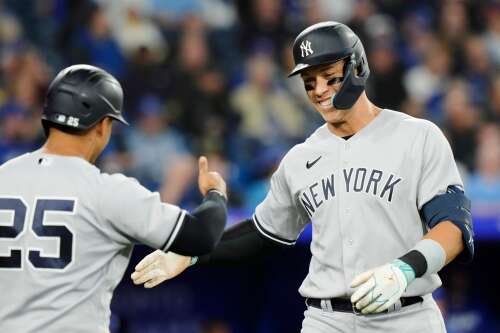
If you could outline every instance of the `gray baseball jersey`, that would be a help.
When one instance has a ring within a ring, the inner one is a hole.
[[[331,133],[325,124],[314,132],[305,142],[292,148],[283,159],[278,169],[272,177],[270,190],[263,202],[257,206],[254,216],[254,223],[262,234],[276,241],[286,244],[293,244],[307,223],[312,222],[311,260],[308,274],[299,290],[303,297],[324,298],[349,296],[354,292],[348,285],[357,274],[386,263],[408,252],[423,236],[425,229],[419,214],[421,207],[436,195],[444,193],[449,185],[463,186],[448,142],[438,127],[428,121],[414,118],[405,114],[389,110],[384,110],[365,127],[349,139],[345,140]],[[423,295],[431,292],[441,284],[438,274],[417,279],[406,289],[405,296]]]
[[[119,174],[111,175],[102,173],[95,167],[81,158],[50,155],[34,152],[22,156],[8,162],[0,167],[0,280],[2,295],[0,299],[0,332],[108,332],[112,292],[123,276],[129,261],[133,244],[143,243],[157,249],[167,249],[173,241],[182,224],[185,212],[178,207],[160,201],[159,194],[150,192],[134,180]]]

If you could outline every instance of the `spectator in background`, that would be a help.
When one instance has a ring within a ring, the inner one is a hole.
[[[351,20],[345,23],[359,36],[361,40],[369,41],[369,32],[367,29],[366,23],[368,19],[377,13],[377,7],[375,2],[371,0],[355,0]],[[369,53],[369,43],[366,46]]]
[[[489,97],[488,99],[489,103],[486,108],[486,119],[495,123],[500,124],[500,73],[498,73],[493,77],[489,91]]]
[[[81,29],[76,28],[76,34],[72,37],[75,39],[73,48],[76,49],[73,55],[74,59],[70,60],[75,63],[89,63],[104,69],[113,75],[118,78],[122,78],[126,70],[124,57],[116,41],[111,34],[108,20],[102,8],[97,5],[94,5],[89,7],[89,14],[85,26]]]
[[[253,141],[258,147],[275,146],[283,145],[288,147],[304,136],[304,125],[305,121],[304,114],[287,91],[283,89],[281,84],[275,80],[277,67],[273,60],[271,50],[257,47],[247,59],[246,64],[247,80],[232,92],[231,101],[232,108],[241,116],[240,131],[241,135]]]
[[[22,27],[17,17],[5,9],[1,1],[0,2],[0,72],[0,103],[3,103],[7,97],[6,95],[9,88],[10,83],[15,80],[15,66],[18,62],[18,57],[19,49],[22,43],[23,37],[23,32]]]
[[[486,31],[484,32],[485,44],[488,50],[490,56],[495,65],[498,67],[500,66],[500,2],[496,0],[488,0],[484,2],[483,13],[486,20]]]
[[[349,22],[353,15],[356,0],[338,0],[334,1],[328,0],[313,0],[304,2],[304,12],[306,17],[306,21],[305,26],[318,22],[328,20],[332,20],[340,22]]]
[[[466,187],[471,199],[473,203],[473,208],[474,212],[481,215],[500,216],[500,129],[498,124],[489,123],[482,126],[479,137],[479,144],[477,149],[475,170],[470,177]]]
[[[39,52],[50,65],[56,67],[61,66],[61,57],[57,50],[57,35],[59,27],[59,15],[61,11],[66,5],[63,1],[53,0],[34,0],[30,1],[9,1],[9,7],[15,11],[17,16],[22,23],[25,37],[31,43],[37,46]]]
[[[247,53],[252,51],[248,49],[257,42],[263,39],[270,40],[273,45],[280,47],[284,44],[289,35],[286,25],[286,12],[284,6],[284,2],[280,0],[252,0],[250,1],[239,1],[239,13],[242,24],[241,41],[241,48]],[[279,51],[274,55],[280,55]]]
[[[202,11],[202,7],[201,2],[204,0],[185,0],[181,1],[177,0],[149,0],[149,4],[150,14],[163,30],[170,38],[174,38],[177,33],[181,31],[182,27],[190,24],[199,25],[202,21],[201,17]]]
[[[401,53],[400,59],[405,70],[407,70],[412,67],[419,65],[428,49],[436,43],[436,37],[433,33],[432,28],[431,15],[432,14],[425,10],[409,11],[399,22],[400,29],[401,31],[398,36],[401,43],[399,52]]]
[[[239,30],[237,18],[237,9],[234,1],[218,0],[204,0],[201,2],[202,12],[202,18],[206,25],[209,40],[214,56],[220,64],[224,64],[223,68],[221,68],[229,81],[233,81],[237,80],[238,76],[241,72],[242,63],[241,62],[242,55],[239,45]]]
[[[441,41],[445,43],[446,47],[451,55],[451,59],[454,60],[452,66],[453,70],[458,70],[463,62],[463,53],[462,46],[468,35],[469,29],[470,28],[467,13],[466,1],[445,0],[440,3],[440,7],[438,27],[438,33]]]
[[[163,201],[175,204],[179,203],[193,180],[195,172],[195,160],[189,151],[181,134],[168,126],[168,122],[163,111],[162,101],[154,96],[144,96],[139,106],[139,122],[137,127],[132,127],[126,140],[131,158],[130,173],[151,190],[159,190]]]
[[[173,83],[171,69],[155,55],[152,51],[145,47],[140,47],[129,59],[127,72],[123,80],[123,88],[126,95],[126,103],[128,107],[130,118],[135,119],[137,116],[135,112],[138,108],[141,97],[147,94],[153,94],[165,98],[170,97]]]
[[[2,55],[7,50],[12,48],[16,46],[21,42],[23,35],[23,29],[17,17],[11,13],[6,10],[0,1],[0,51]]]
[[[0,109],[0,164],[2,164],[8,160],[38,148],[37,137],[39,123],[36,118],[25,109],[18,105],[14,104],[5,104]]]
[[[171,52],[171,48],[157,22],[152,19],[151,0],[127,0],[123,1],[103,0],[97,0],[105,13],[111,30],[112,36],[120,47],[121,53],[125,56],[126,70],[121,82],[124,89],[128,115],[131,119],[135,119],[139,101],[141,97],[147,94],[153,94],[165,98],[169,97],[170,81],[170,72],[166,63]]]
[[[284,89],[285,85],[278,78],[277,72],[278,68],[273,59],[270,49],[266,48],[264,44],[259,44],[246,60],[246,80],[231,92],[230,101],[232,108],[240,117],[239,127],[236,132],[237,136],[230,145],[235,147],[232,157],[240,166],[240,178],[247,184],[241,188],[244,196],[251,201],[256,198],[255,194],[256,190],[262,190],[261,181],[268,176],[266,164],[268,152],[275,151],[283,152],[307,134],[316,117],[311,114],[312,119],[306,121],[305,114],[298,103],[288,91]],[[252,194],[246,193],[252,190]]]
[[[3,65],[3,73],[9,82],[6,86],[6,100],[10,103],[16,104],[25,109],[31,112],[40,112],[42,106],[45,90],[48,85],[49,69],[39,55],[36,49],[29,47],[20,47],[7,60]]]
[[[474,168],[475,152],[476,152],[478,128],[480,119],[478,111],[471,102],[469,92],[470,90],[467,84],[461,80],[455,80],[450,85],[446,93],[443,104],[445,120],[444,125],[444,130],[449,140],[453,151],[455,159],[465,165],[469,171]]]
[[[402,83],[404,71],[400,64],[398,55],[392,43],[388,42],[375,43],[369,56],[370,69],[371,73],[368,82],[367,92],[370,97],[376,104],[383,108],[387,108],[396,110],[400,110],[400,107],[406,97],[406,90]]]
[[[433,99],[438,98],[443,95],[447,84],[451,63],[450,54],[445,45],[435,39],[428,42],[425,48],[423,56],[423,63],[412,68],[405,73],[403,83],[410,99],[414,100],[425,105],[430,112],[427,116],[432,120],[439,123],[442,115],[435,109],[430,106]]]
[[[489,58],[487,49],[483,39],[478,35],[471,35],[464,41],[465,55],[465,67],[463,71],[465,78],[469,84],[470,91],[469,95],[475,105],[486,106],[488,95],[487,96],[491,78],[494,73],[492,73],[492,64]]]
[[[232,112],[228,106],[227,88],[224,74],[218,69],[218,64],[213,61],[209,47],[207,37],[202,29],[186,28],[181,38],[175,66],[173,66],[171,74],[174,84],[172,88],[172,103],[168,106],[172,109],[174,125],[190,136],[195,151],[204,153],[215,152],[224,154],[224,142],[229,123],[234,122]]]
[[[129,5],[124,8],[123,16],[119,19],[114,18],[116,22],[113,28],[113,35],[120,47],[123,54],[129,59],[133,57],[139,49],[146,48],[157,61],[163,61],[166,57],[168,46],[160,29],[138,6]]]
[[[1,121],[0,128],[0,164],[9,159],[32,150],[38,146],[41,142],[42,134],[38,119],[42,104],[45,89],[48,83],[48,69],[34,49],[30,48],[20,49],[3,64],[3,75],[8,80],[4,92],[4,101],[0,108],[0,117]]]
[[[39,55],[38,51],[33,47],[28,46],[23,34],[23,28],[20,23],[18,17],[11,12],[0,1],[0,58],[1,62],[0,83],[0,163],[34,149],[40,143],[41,135],[41,128],[37,119],[42,105],[43,97],[48,81],[49,70]]]

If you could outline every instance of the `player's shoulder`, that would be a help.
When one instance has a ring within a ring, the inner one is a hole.
[[[423,135],[430,131],[440,131],[439,127],[435,124],[429,120],[415,117],[402,112],[392,110],[388,109],[384,109],[384,114],[386,125],[392,128],[398,128],[408,134],[411,132],[415,132],[419,133]]]
[[[23,164],[25,160],[29,157],[31,153],[25,153],[25,154],[15,157],[6,161],[2,164],[0,166],[0,170],[5,170],[7,169],[14,168],[16,169],[19,165]]]
[[[115,173],[111,174],[107,173],[101,173],[99,180],[99,185],[97,188],[102,207],[110,207],[112,206],[118,209],[123,209],[128,207],[123,207],[123,203],[127,202],[135,204],[141,204],[145,199],[157,194],[157,192],[152,192],[140,184],[135,178],[126,176],[120,173]]]
[[[113,187],[114,188],[122,186],[134,186],[139,185],[139,183],[135,178],[131,177],[129,177],[121,173],[112,173],[100,172],[99,178],[101,183],[106,187],[109,188]]]
[[[293,146],[284,156],[281,162],[282,166],[283,165],[295,164],[297,161],[301,161],[312,151],[322,150],[321,149],[325,144],[325,140],[330,134],[326,124],[324,124],[318,128],[308,137],[304,141]]]

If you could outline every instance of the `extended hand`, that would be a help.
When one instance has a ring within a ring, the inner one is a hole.
[[[144,288],[152,288],[166,280],[173,278],[183,272],[186,268],[190,266],[191,261],[191,257],[182,256],[172,252],[168,252],[166,253],[160,250],[157,250],[148,255],[139,262],[135,268],[135,272],[131,276],[134,284],[138,285],[144,283]]]
[[[364,314],[375,313],[380,313],[396,303],[402,295],[408,284],[407,279],[402,270],[406,267],[402,267],[393,262],[365,272],[355,277],[351,283],[350,288],[358,288],[351,297],[351,301],[356,308]]]

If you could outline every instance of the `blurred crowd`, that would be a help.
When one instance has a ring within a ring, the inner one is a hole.
[[[476,215],[500,215],[500,0],[469,1],[449,0],[306,0],[121,0],[0,0],[0,163],[25,152],[36,149],[45,141],[39,120],[45,92],[50,81],[59,70],[71,64],[86,63],[98,66],[112,73],[123,85],[125,96],[125,117],[133,124],[128,127],[117,125],[110,144],[98,164],[106,172],[121,172],[134,177],[149,188],[160,192],[164,200],[189,207],[200,200],[196,184],[196,158],[201,154],[208,155],[210,168],[220,171],[228,182],[231,209],[248,216],[267,191],[268,178],[285,152],[293,145],[305,139],[322,121],[308,103],[300,78],[287,79],[287,74],[293,65],[291,50],[294,36],[308,25],[325,20],[336,20],[347,24],[359,35],[367,51],[371,74],[367,89],[368,95],[377,105],[431,120],[439,125],[450,141]]]
[[[367,91],[370,98],[378,105],[432,120],[444,130],[450,141],[470,195],[480,212],[495,210],[500,200],[500,2],[496,0],[474,1],[264,0],[242,1],[216,0],[94,0],[2,0],[0,4],[0,162],[35,148],[44,140],[38,120],[46,88],[52,77],[63,67],[77,63],[90,63],[103,68],[121,80],[125,94],[125,115],[133,122],[131,127],[117,129],[110,146],[99,164],[107,172],[123,172],[137,178],[149,188],[160,191],[166,201],[187,205],[198,200],[195,180],[197,155],[207,154],[211,163],[228,179],[232,207],[250,210],[261,200],[266,190],[267,179],[286,150],[308,136],[321,121],[308,104],[300,78],[287,79],[286,75],[292,66],[291,47],[294,36],[307,25],[324,20],[337,20],[348,24],[361,38],[367,50],[371,72]]]

